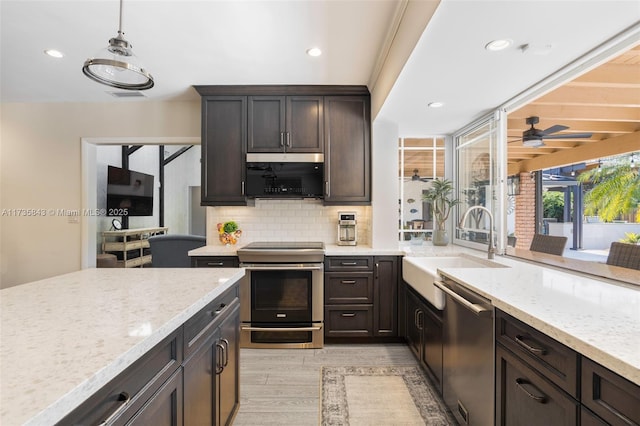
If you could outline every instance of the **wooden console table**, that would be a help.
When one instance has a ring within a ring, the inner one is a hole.
[[[102,232],[102,253],[121,254],[122,259],[118,259],[118,266],[127,268],[132,267],[141,267],[152,262],[152,255],[148,252],[149,246],[148,238],[155,235],[166,234],[168,231],[168,227],[155,227],[153,228],[147,228],[131,229],[115,231],[106,231]],[[132,257],[127,256],[129,251],[136,251],[136,255]]]

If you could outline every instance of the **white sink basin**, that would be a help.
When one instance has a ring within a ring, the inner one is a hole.
[[[445,305],[445,296],[443,292],[432,284],[434,281],[439,280],[438,268],[470,268],[507,267],[498,263],[470,256],[432,257],[409,257],[405,256],[403,259],[403,279],[436,308],[442,310]]]

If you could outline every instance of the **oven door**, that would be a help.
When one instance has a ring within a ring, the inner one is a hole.
[[[302,348],[323,347],[323,264],[267,265],[246,265],[240,265],[245,268],[247,273],[241,285],[241,347],[281,348],[288,347]]]

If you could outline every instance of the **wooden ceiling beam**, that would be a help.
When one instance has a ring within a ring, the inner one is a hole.
[[[575,79],[566,85],[580,85],[591,84],[595,85],[606,84],[610,87],[636,87],[640,86],[640,67],[633,64],[617,64],[607,63]]]
[[[511,175],[523,172],[529,172],[568,165],[637,151],[640,149],[640,131],[623,135],[600,142],[591,144],[587,144],[570,150],[559,151],[551,154],[543,155],[528,160],[524,160],[514,164],[508,165],[508,174]]]
[[[535,100],[535,103],[539,105],[551,105],[556,104],[569,105],[610,106],[633,107],[640,107],[640,88],[587,88],[571,86],[563,86]]]
[[[596,107],[576,105],[569,106],[565,105],[539,105],[534,102],[508,114],[510,119],[520,120],[524,124],[526,118],[532,116],[538,116],[542,120],[558,123],[569,120],[578,121],[610,121],[633,122],[640,122],[640,108],[601,106]]]

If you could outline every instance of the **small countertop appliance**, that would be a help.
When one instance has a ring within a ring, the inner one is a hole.
[[[338,212],[338,239],[337,244],[340,246],[353,246],[357,245],[357,227],[356,212]]]

